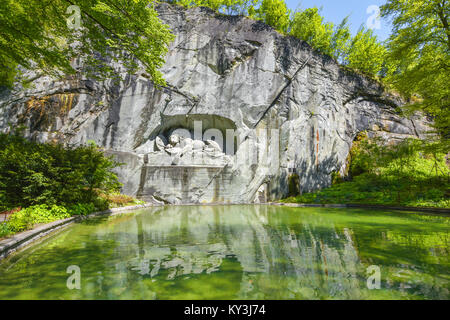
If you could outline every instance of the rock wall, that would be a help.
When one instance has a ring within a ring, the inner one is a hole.
[[[92,140],[125,164],[117,170],[124,193],[145,199],[176,203],[244,203],[265,201],[287,196],[289,175],[296,173],[303,193],[330,185],[332,171],[344,171],[349,150],[356,135],[363,130],[391,141],[412,137],[420,137],[428,127],[423,119],[402,117],[397,108],[401,103],[399,99],[387,95],[376,82],[340,67],[332,58],[319,54],[299,39],[283,36],[263,23],[239,16],[223,16],[204,8],[187,9],[162,3],[158,8],[162,20],[169,24],[176,38],[171,45],[162,71],[167,82],[165,87],[157,89],[142,71],[119,82],[112,79],[101,82],[88,79],[67,79],[59,82],[47,77],[37,77],[31,88],[1,93],[0,131],[7,132],[12,126],[25,125],[27,136],[38,141],[56,141],[61,143],[82,144]]]

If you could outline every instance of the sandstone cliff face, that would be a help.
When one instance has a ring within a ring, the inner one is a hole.
[[[33,88],[4,93],[1,97],[0,131],[7,132],[11,126],[25,124],[29,137],[37,140],[79,144],[92,140],[126,164],[117,170],[123,185],[123,192],[148,200],[156,199],[171,203],[231,203],[258,202],[287,196],[289,175],[295,172],[299,175],[302,192],[310,191],[330,185],[332,171],[344,171],[346,159],[355,136],[363,130],[393,141],[407,137],[421,137],[427,124],[419,118],[407,119],[395,112],[400,101],[385,95],[377,83],[341,68],[333,59],[315,52],[305,43],[292,37],[284,37],[265,24],[247,18],[217,15],[206,8],[184,9],[163,4],[158,7],[161,19],[171,26],[176,38],[171,45],[162,71],[167,82],[166,88],[156,88],[141,72],[118,83],[113,80],[101,82],[85,79],[57,82],[44,76],[35,80]],[[221,135],[225,146],[232,141],[236,144],[216,150],[212,140],[219,141]],[[172,143],[168,141],[175,131],[183,137]]]

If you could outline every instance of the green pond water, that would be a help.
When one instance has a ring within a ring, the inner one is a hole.
[[[256,205],[252,206],[180,206],[152,208],[124,214],[95,218],[75,224],[19,252],[0,262],[0,299],[450,299],[449,217],[440,215],[354,209],[302,208]],[[73,285],[76,274],[67,272],[69,266],[79,266],[80,289],[69,289],[66,282]],[[376,288],[377,267],[380,272],[380,286]]]

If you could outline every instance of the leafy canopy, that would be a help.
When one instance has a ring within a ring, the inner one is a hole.
[[[408,97],[412,97],[410,106],[410,110],[421,110],[434,116],[435,124],[442,137],[448,140],[450,136],[450,114],[449,97],[450,91],[449,87],[450,79],[450,30],[449,25],[450,5],[448,0],[389,0],[381,9],[381,15],[386,18],[392,18],[393,32],[388,42],[389,58],[390,64],[396,67],[395,72],[388,76],[387,81],[396,89]]]
[[[331,43],[333,32],[333,23],[324,23],[324,19],[319,13],[319,9],[315,7],[313,8],[309,8],[303,11],[296,12],[293,18],[290,34],[307,42],[313,47],[326,54],[332,55]]]
[[[357,33],[352,39],[348,49],[346,60],[347,64],[350,68],[356,69],[370,75],[377,75],[382,70],[384,59],[385,61],[387,49],[382,44],[377,41],[377,37],[374,35],[372,30],[361,27]]]
[[[330,43],[331,48],[330,49],[333,56],[341,63],[345,63],[348,53],[350,43],[351,35],[350,30],[348,25],[348,21],[349,15],[343,19],[341,23],[335,27]]]
[[[348,160],[348,171],[344,180],[338,172],[333,174],[333,185],[314,193],[308,193],[283,200],[287,202],[312,203],[361,203],[365,204],[426,207],[450,207],[450,201],[448,197],[450,169],[447,165],[445,157],[446,151],[426,142],[415,139],[407,139],[397,144],[385,146],[379,138],[368,138],[367,133],[363,132],[358,135],[351,148]]]
[[[263,21],[267,24],[273,27],[277,30],[284,33],[286,32],[289,24],[289,18],[291,11],[287,9],[287,7],[284,0],[262,0],[261,4],[255,11],[255,17]]]
[[[152,0],[79,0],[75,1],[67,0],[1,0],[0,8],[0,85],[12,85],[15,76],[22,76],[17,66],[43,74],[48,74],[57,76],[77,73],[73,62],[79,57],[83,58],[88,67],[84,70],[89,76],[102,78],[116,74],[108,61],[122,61],[129,72],[135,72],[138,68],[138,63],[142,64],[148,74],[155,83],[164,84],[162,76],[158,70],[163,64],[168,45],[173,38],[168,27],[160,21],[154,8]],[[74,5],[78,6],[81,20],[80,29],[69,28],[69,25],[76,27],[76,12],[67,8]]]
[[[342,20],[340,24],[335,27],[332,23],[325,22],[318,8],[314,7],[299,11],[295,13],[291,25],[290,34],[305,41],[313,47],[325,54],[332,56],[340,63],[352,68],[373,76],[378,74],[382,69],[385,58],[386,48],[379,42],[371,30],[361,27],[356,35],[352,38],[348,24],[348,16]]]
[[[169,0],[166,2],[182,5],[187,7],[202,6],[208,7],[220,13],[235,15],[245,15],[257,20],[260,20],[271,26],[281,33],[286,33],[289,25],[291,11],[288,9],[284,0]]]

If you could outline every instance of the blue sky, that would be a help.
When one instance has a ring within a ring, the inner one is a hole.
[[[366,25],[369,18],[369,23],[376,20],[370,18],[375,12],[374,10],[367,14],[367,9],[371,6],[380,6],[386,2],[385,0],[285,0],[289,9],[294,10],[299,7],[299,8],[304,9],[315,6],[319,8],[322,7],[321,15],[323,16],[327,22],[333,22],[335,25],[340,23],[347,15],[350,15],[349,22],[352,34],[356,33],[361,24]],[[391,30],[391,26],[389,22],[383,19],[380,19],[379,29],[375,28],[373,29],[379,40],[383,41],[389,37]]]

